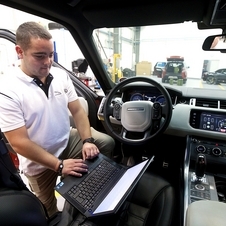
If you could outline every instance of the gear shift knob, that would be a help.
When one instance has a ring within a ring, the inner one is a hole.
[[[206,166],[206,156],[203,154],[199,153],[197,156],[196,164],[195,169],[196,177],[199,179],[203,177],[205,172]]]

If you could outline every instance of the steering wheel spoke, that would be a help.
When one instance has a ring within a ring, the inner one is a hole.
[[[103,109],[105,113],[108,118],[111,116],[114,116],[113,112],[114,108],[112,105],[107,105],[105,103]]]
[[[145,131],[146,132],[140,132],[138,136],[137,132],[129,132],[124,128],[122,126],[122,138],[126,140],[131,143],[135,143],[136,144],[137,142],[141,142],[146,141],[144,140],[150,136],[150,129]]]

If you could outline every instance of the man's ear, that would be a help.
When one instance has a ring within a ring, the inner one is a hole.
[[[23,51],[19,45],[17,45],[16,44],[15,49],[20,60],[21,59],[23,58]]]

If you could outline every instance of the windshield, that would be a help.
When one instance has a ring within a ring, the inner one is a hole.
[[[117,83],[121,77],[143,76],[147,76],[158,81],[160,83],[165,83],[165,85],[170,85],[176,88],[187,87],[193,87],[205,89],[217,89],[226,90],[226,79],[217,82],[212,79],[203,77],[203,73],[214,72],[219,69],[226,68],[226,55],[217,51],[213,52],[209,51],[203,51],[202,46],[203,42],[207,36],[222,33],[221,29],[199,30],[196,23],[188,22],[180,24],[174,24],[155,26],[134,27],[112,28],[105,28],[94,30],[93,35],[94,40],[99,53],[103,61],[104,66],[110,75],[111,80]],[[182,79],[183,83],[177,81]]]

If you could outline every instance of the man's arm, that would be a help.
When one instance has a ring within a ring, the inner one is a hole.
[[[71,113],[74,120],[74,122],[82,140],[86,139],[87,138],[91,137],[91,133],[89,120],[86,113],[81,104],[79,100],[77,100],[70,102],[68,105],[68,107]]]
[[[9,131],[4,133],[5,136],[8,141],[14,150],[14,151],[28,159],[46,167],[52,170],[57,172],[59,168],[60,162],[60,160],[56,157],[48,152],[38,145],[30,140],[28,136],[27,131],[25,126],[22,127],[11,131]],[[62,172],[64,175],[70,174],[74,176],[82,176],[82,172],[87,172],[87,165],[85,164],[84,163],[82,159],[68,159],[64,160],[64,166]]]
[[[83,141],[88,138],[92,137],[89,120],[86,113],[81,104],[79,100],[77,100],[70,102],[68,105],[68,107],[72,115],[73,119],[82,141]],[[83,146],[82,153],[84,161],[86,159],[90,159],[95,157],[99,154],[99,150],[96,146],[95,144],[86,142]]]
[[[41,147],[35,143],[30,140],[28,134],[27,135],[27,130],[25,126],[24,126],[17,129],[10,131],[4,133],[5,136],[10,144],[14,150],[14,151],[23,156],[50,169],[57,171],[59,164],[59,160],[53,155],[49,153]]]

